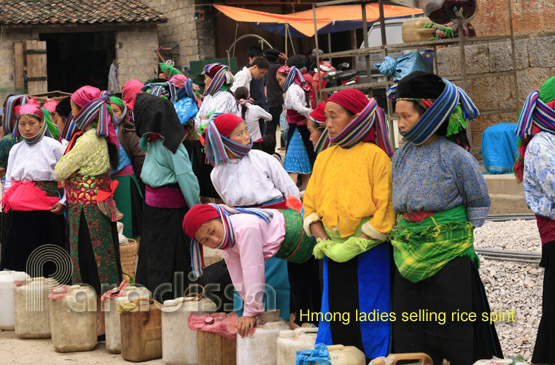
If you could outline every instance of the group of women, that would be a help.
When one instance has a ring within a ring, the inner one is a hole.
[[[295,132],[306,151],[313,175],[298,184],[305,188],[302,219],[288,210],[302,194],[279,161],[271,155],[255,149],[238,102],[229,90],[234,78],[225,64],[206,65],[204,99],[193,119],[183,121],[176,111],[176,102],[185,95],[197,104],[198,98],[191,81],[175,75],[168,81],[144,85],[133,79],[125,85],[121,100],[90,86],[80,88],[51,112],[60,132],[56,138],[37,102],[22,95],[9,96],[4,105],[0,166],[6,168],[3,203],[2,268],[25,270],[25,261],[33,249],[45,243],[55,244],[69,251],[74,268],[72,282],[92,285],[99,294],[122,279],[115,222],[124,219],[129,237],[141,236],[136,280],[162,299],[176,296],[177,272],[184,273],[185,284],[203,274],[202,245],[223,249],[231,281],[237,285],[236,310],[241,311],[240,299],[244,301],[244,313],[237,325],[241,333],[247,333],[272,296],[266,291],[248,292],[256,276],[273,289],[275,303],[283,318],[300,325],[300,311],[350,313],[351,322],[320,320],[317,342],[357,346],[369,359],[395,352],[427,352],[436,363],[470,364],[479,359],[503,356],[494,326],[488,322],[460,322],[451,320],[451,312],[490,312],[489,305],[478,272],[479,260],[473,246],[473,229],[483,224],[491,203],[478,163],[469,153],[465,131],[467,120],[477,117],[479,112],[463,90],[439,76],[415,71],[387,92],[394,102],[399,128],[407,143],[393,153],[383,109],[357,89],[337,92],[312,110],[301,73],[293,67],[279,68],[277,77],[285,92],[285,108],[293,147]],[[546,267],[543,314],[533,361],[555,362],[553,350],[555,314],[553,299],[553,195],[551,171],[555,171],[552,137],[555,132],[555,79],[548,80],[540,92],[529,96],[519,120],[522,160],[517,163],[529,205],[537,215],[543,246],[542,264]],[[384,313],[447,312],[447,322],[394,320],[360,321],[357,314],[378,311]],[[263,224],[233,214],[252,213],[265,222],[274,221],[275,227],[266,231]],[[224,205],[199,206],[201,195],[216,198]],[[301,260],[285,261],[310,244],[310,254]],[[291,255],[285,255],[279,245],[296,245]],[[220,217],[224,226],[202,224]],[[66,241],[64,216],[69,227]]]

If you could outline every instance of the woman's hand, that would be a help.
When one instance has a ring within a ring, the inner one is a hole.
[[[62,215],[64,212],[66,207],[65,206],[65,205],[58,202],[54,205],[50,207],[50,212],[56,215]]]
[[[363,238],[369,240],[373,239],[372,238],[363,233],[362,233],[357,237],[359,238]]]
[[[239,334],[243,337],[247,336],[250,331],[254,328],[256,323],[256,319],[255,317],[243,316],[238,319],[236,323],[236,326]]]
[[[330,240],[327,234],[321,221],[318,221],[313,223],[310,226],[310,230],[316,239]]]

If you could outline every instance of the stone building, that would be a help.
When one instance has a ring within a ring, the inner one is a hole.
[[[94,85],[106,90],[110,65],[115,61],[118,66],[118,78],[120,90],[126,80],[133,78],[143,81],[154,77],[157,58],[155,51],[158,47],[158,25],[167,22],[167,18],[161,13],[136,0],[0,0],[0,96],[2,100],[10,93],[18,93],[27,92],[30,83],[39,82],[41,91],[58,90],[71,92],[85,84]],[[42,70],[39,74],[32,74],[34,68]]]

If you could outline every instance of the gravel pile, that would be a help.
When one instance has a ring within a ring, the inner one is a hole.
[[[507,317],[505,321],[496,321],[496,328],[505,357],[508,358],[521,354],[526,360],[531,361],[537,330],[541,316],[542,291],[543,283],[543,269],[537,265],[507,261],[487,260],[481,257],[480,275],[485,287],[492,312],[498,312],[511,313],[514,309],[514,321]],[[488,222],[482,227],[475,230],[475,248],[488,248],[541,253],[541,242],[535,220],[518,220],[505,222]]]

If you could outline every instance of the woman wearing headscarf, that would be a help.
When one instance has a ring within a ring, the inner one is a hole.
[[[552,77],[542,85],[540,91],[533,91],[528,97],[521,111],[517,124],[516,135],[520,137],[519,144],[520,155],[515,164],[515,172],[519,181],[523,182],[524,193],[528,207],[535,213],[542,244],[542,258],[539,266],[545,267],[543,292],[542,315],[538,330],[532,361],[534,363],[555,363],[555,288],[555,190],[553,183],[555,176],[555,77]]]
[[[307,126],[308,130],[310,134],[310,140],[313,144],[315,153],[318,154],[328,147],[329,147],[329,143],[328,132],[326,128],[325,103],[321,101],[314,110],[310,114]]]
[[[127,118],[127,108],[123,100],[117,97],[111,96],[110,103],[113,113],[114,118],[112,119],[118,139],[119,147],[119,166],[115,169],[111,170],[112,179],[119,182],[119,187],[114,193],[114,199],[119,210],[123,213],[123,218],[119,221],[124,224],[124,230],[123,232],[126,237],[136,237],[141,235],[143,208],[144,199],[142,189],[136,176],[140,176],[145,156],[144,151],[140,150],[139,143],[140,139],[136,134],[135,127]]]
[[[177,284],[174,280],[176,273],[182,273],[186,285],[191,270],[189,240],[180,227],[184,217],[190,207],[200,203],[198,181],[192,170],[188,154],[182,142],[185,134],[172,103],[166,99],[145,93],[138,95],[134,108],[136,133],[141,137],[140,146],[146,152],[141,177],[146,186],[143,228],[139,253],[136,282],[143,285],[153,292],[155,298],[161,302],[176,293],[178,297],[180,288],[167,289],[162,284]]]
[[[204,99],[198,113],[195,118],[195,127],[199,135],[202,135],[207,124],[210,116],[214,114],[219,114],[232,113],[240,116],[240,113],[235,98],[230,90],[234,80],[233,76],[228,66],[220,63],[205,65],[203,72],[205,76],[205,82]]]
[[[3,211],[11,211],[11,222],[9,226],[6,240],[3,244],[3,252],[0,269],[8,269],[20,271],[27,271],[27,261],[32,252],[41,245],[48,244],[56,245],[65,249],[65,222],[63,214],[65,209],[63,193],[59,191],[57,182],[54,176],[54,167],[63,154],[64,150],[61,144],[53,138],[46,137],[47,127],[42,110],[37,104],[28,103],[19,108],[16,126],[16,135],[21,141],[14,145],[10,152],[6,176],[5,191],[2,201]],[[45,268],[41,268],[42,272],[28,272],[34,276],[53,276],[55,268],[50,262]]]
[[[122,99],[126,106],[128,112],[127,116],[130,122],[134,123],[134,119],[133,110],[136,98],[138,94],[142,93],[142,89],[145,85],[139,81],[134,79],[129,79],[124,85],[122,92]]]
[[[395,266],[393,275],[392,298],[392,310],[399,315],[404,312],[432,312],[440,317],[425,317],[415,321],[396,320],[393,324],[393,352],[424,352],[430,355],[435,363],[441,363],[445,358],[453,364],[470,364],[481,358],[503,357],[494,326],[483,320],[482,314],[490,312],[485,292],[478,273],[479,260],[473,248],[473,229],[482,225],[489,211],[490,201],[486,184],[476,160],[457,141],[466,147],[465,136],[466,119],[478,117],[478,111],[466,93],[449,81],[429,73],[415,72],[400,80],[396,88],[396,113],[401,133],[408,143],[396,151],[393,161],[393,207],[400,217],[397,227],[390,236],[393,248]],[[475,322],[452,319],[460,312],[472,313],[477,317]],[[394,95],[394,88],[387,93]]]
[[[283,90],[286,94],[284,104],[288,126],[287,139],[287,150],[284,162],[284,167],[289,173],[293,180],[297,182],[298,174],[302,176],[301,190],[305,190],[308,183],[314,162],[316,157],[307,127],[307,120],[311,111],[310,98],[309,94],[311,87],[303,77],[300,71],[295,67],[281,66],[277,71],[276,77]]]
[[[328,313],[342,313],[344,318],[349,315],[349,321],[320,319],[317,341],[327,345],[336,344],[356,346],[369,358],[388,355],[390,339],[390,324],[387,315],[378,321],[368,321],[359,317],[359,313],[390,313],[390,244],[384,241],[396,222],[391,201],[391,151],[385,116],[374,99],[368,99],[360,90],[348,89],[337,92],[331,96],[325,106],[326,124],[331,146],[319,153],[304,198],[304,227],[307,234],[316,237],[318,242],[314,250],[315,258],[324,258],[323,275],[324,285],[321,311],[324,316]]]

